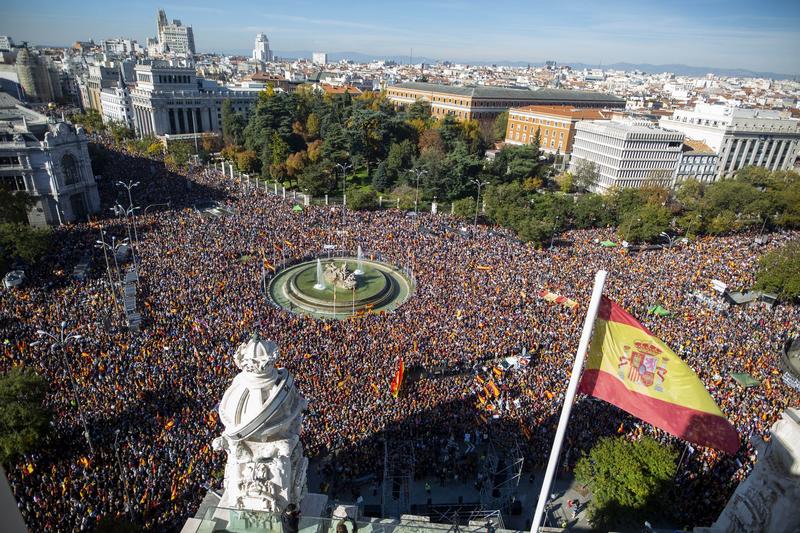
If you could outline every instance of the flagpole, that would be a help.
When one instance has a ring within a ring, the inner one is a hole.
[[[552,483],[558,463],[567,425],[576,393],[582,369],[600,302],[607,273],[603,270],[599,270],[596,274],[592,293],[570,378],[546,471],[532,523],[530,533],[537,533],[543,517],[545,505],[548,499]]]

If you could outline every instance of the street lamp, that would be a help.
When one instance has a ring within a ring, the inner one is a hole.
[[[474,178],[469,180],[477,185],[476,204],[476,210],[474,220],[474,225],[477,226],[477,222],[479,209],[480,195],[480,190],[482,186],[488,185],[488,181],[481,181],[478,179]]]
[[[80,340],[83,336],[76,333],[69,333],[67,330],[67,324],[64,320],[59,324],[59,328],[54,334],[40,329],[35,333],[43,339],[40,341],[36,341],[31,345],[35,345],[48,342],[45,338],[50,339],[50,351],[55,352],[59,347],[65,367],[69,376],[73,391],[73,395],[84,430],[84,434],[91,453],[94,454],[94,450],[92,444],[87,424],[77,390],[77,386],[75,380],[66,352],[66,345],[72,342]]]
[[[671,236],[665,232],[662,232],[658,235],[667,239],[669,249],[670,248],[671,249],[676,236]]]
[[[140,182],[136,181],[129,180],[127,184],[121,181],[117,181],[116,184],[126,189],[128,193],[129,201],[129,208],[133,210],[133,205],[131,191],[135,187],[139,186]],[[139,244],[138,233],[136,227],[135,215],[133,221],[134,235],[137,248],[138,250]]]
[[[114,303],[115,309],[119,306],[116,297],[116,291],[111,273],[107,252],[110,248],[113,254],[114,251],[110,244],[109,244],[104,240],[106,232],[102,228],[100,232],[101,240],[96,240],[95,248],[102,248],[107,268],[111,292]]]
[[[341,170],[342,174],[343,182],[342,189],[343,193],[342,206],[342,219],[343,225],[345,221],[346,183],[346,175],[347,171],[353,169],[352,163],[337,163],[335,166]]]
[[[144,208],[143,213],[144,216],[148,215],[147,214],[147,210],[152,207],[160,206],[164,206],[171,207],[171,201],[169,201],[165,203],[158,203],[150,204]]]
[[[138,207],[131,207],[127,209],[124,208],[118,203],[113,207],[109,209],[116,214],[114,215],[119,216],[125,215],[127,232],[129,241],[133,242],[133,239],[131,235],[131,220],[134,215],[135,210],[141,209]],[[136,256],[132,247],[132,256],[134,267],[138,274],[138,268]],[[137,242],[137,252],[138,250],[138,239]]]
[[[120,429],[116,429],[114,433],[115,434],[114,445],[115,455],[120,473],[123,479],[125,494],[125,501],[129,516],[132,522],[134,521],[133,511],[131,498],[130,498],[127,474],[123,468],[119,453],[118,441]]]
[[[423,175],[427,175],[427,170],[416,168],[418,169],[409,169],[409,172],[415,175],[416,179],[415,199],[414,204],[415,215],[417,214],[418,210],[419,183],[420,177]]]
[[[556,215],[554,221],[553,227],[551,235],[551,242],[549,247],[549,251],[553,249],[554,239],[559,217],[560,216]]]

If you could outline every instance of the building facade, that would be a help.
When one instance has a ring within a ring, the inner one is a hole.
[[[0,176],[0,183],[11,190],[26,191],[34,198],[35,203],[28,214],[29,224],[39,227],[85,221],[89,213],[97,212],[100,208],[100,201],[88,151],[88,138],[83,129],[66,122],[54,122],[47,117],[22,106],[19,101],[4,93],[0,93]]]
[[[90,65],[88,77],[83,81],[85,88],[82,92],[83,99],[82,104],[84,110],[94,110],[102,114],[101,92],[105,89],[113,88],[119,78],[119,69],[115,67],[111,67],[102,65]]]
[[[710,147],[718,155],[716,171],[717,179],[732,176],[737,170],[750,165],[761,166],[771,170],[790,169],[797,167],[800,154],[800,120],[792,118],[788,112],[754,109],[742,109],[728,106],[704,104],[697,104],[693,110],[678,110],[670,117],[662,117],[659,123],[662,128],[683,132],[689,138],[701,141]]]
[[[548,153],[570,154],[572,149],[576,124],[583,120],[608,120],[612,117],[610,112],[597,109],[585,109],[572,106],[529,106],[518,108],[510,108],[505,139],[506,144],[532,144],[538,137],[541,150]]]
[[[100,94],[103,123],[108,124],[114,123],[123,124],[129,128],[134,129],[133,112],[130,93],[120,73],[117,84],[111,88],[103,89]]]
[[[222,132],[222,105],[225,99],[231,100],[234,111],[242,113],[246,117],[255,105],[259,90],[233,90],[202,79],[198,79],[194,67],[172,66],[162,62],[136,66],[136,86],[131,92],[133,118],[137,133],[141,136],[155,135],[198,134],[205,132]]]
[[[270,49],[268,37],[263,33],[259,33],[256,37],[252,58],[256,61],[262,63],[271,62],[273,59],[272,51]]]
[[[492,121],[501,113],[511,108],[538,105],[558,106],[567,105],[582,108],[598,108],[625,109],[625,100],[601,93],[550,88],[537,90],[483,86],[462,87],[418,82],[410,82],[397,84],[387,88],[387,96],[396,106],[405,106],[420,100],[430,102],[432,116],[439,118],[450,115],[459,120],[467,120]]]
[[[613,121],[582,121],[577,124],[569,170],[574,173],[584,162],[593,163],[598,174],[598,179],[592,188],[593,192],[606,193],[613,187],[626,188],[638,188],[650,186],[671,187],[681,154],[684,138],[683,133],[665,130],[643,121],[611,120]]]
[[[43,56],[33,53],[26,47],[22,47],[16,55],[16,69],[17,77],[24,93],[25,100],[33,102],[52,102],[61,99],[62,95],[59,73],[52,64]]]
[[[717,154],[709,147],[702,142],[689,139],[685,139],[683,145],[680,159],[677,166],[674,180],[676,185],[688,179],[694,179],[703,183],[710,183],[716,180],[717,160]]]
[[[157,29],[157,36],[160,49],[162,53],[166,53],[171,52],[176,54],[190,56],[196,53],[192,26],[182,26],[181,20],[175,19],[171,24],[168,20],[164,10],[159,10],[158,14]]]
[[[312,52],[312,63],[319,66],[326,66],[328,61],[327,57],[327,53],[323,52]]]

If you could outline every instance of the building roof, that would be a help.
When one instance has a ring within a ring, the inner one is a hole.
[[[611,118],[611,112],[605,111],[598,109],[576,108],[572,106],[561,105],[563,106],[532,105],[524,107],[510,108],[509,112],[526,113],[576,119],[599,120],[607,120]]]
[[[575,101],[600,101],[612,103],[624,103],[624,100],[615,96],[597,92],[550,88],[542,88],[537,90],[488,86],[457,86],[419,82],[408,82],[394,85],[393,88],[448,94],[459,96],[465,96],[481,98],[522,99],[536,101],[570,100]]]
[[[353,86],[348,85],[342,86],[334,86],[326,84],[319,84],[319,87],[327,94],[343,94],[348,93],[352,95],[358,95],[363,94],[361,90]]]
[[[700,154],[702,153],[711,154],[715,154],[715,151],[702,141],[686,138],[683,144],[684,144],[683,149],[684,153],[691,152]]]

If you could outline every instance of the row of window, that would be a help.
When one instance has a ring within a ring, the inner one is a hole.
[[[157,75],[156,77],[158,83],[171,84],[187,84],[191,83],[191,75],[176,75],[170,74],[168,75]]]
[[[18,156],[0,156],[0,166],[20,166],[20,160]]]
[[[569,123],[560,121],[528,117],[523,115],[511,115],[509,118],[512,120],[518,120],[522,122],[526,122],[536,124],[540,124],[549,126],[553,126],[565,128],[568,127]]]

